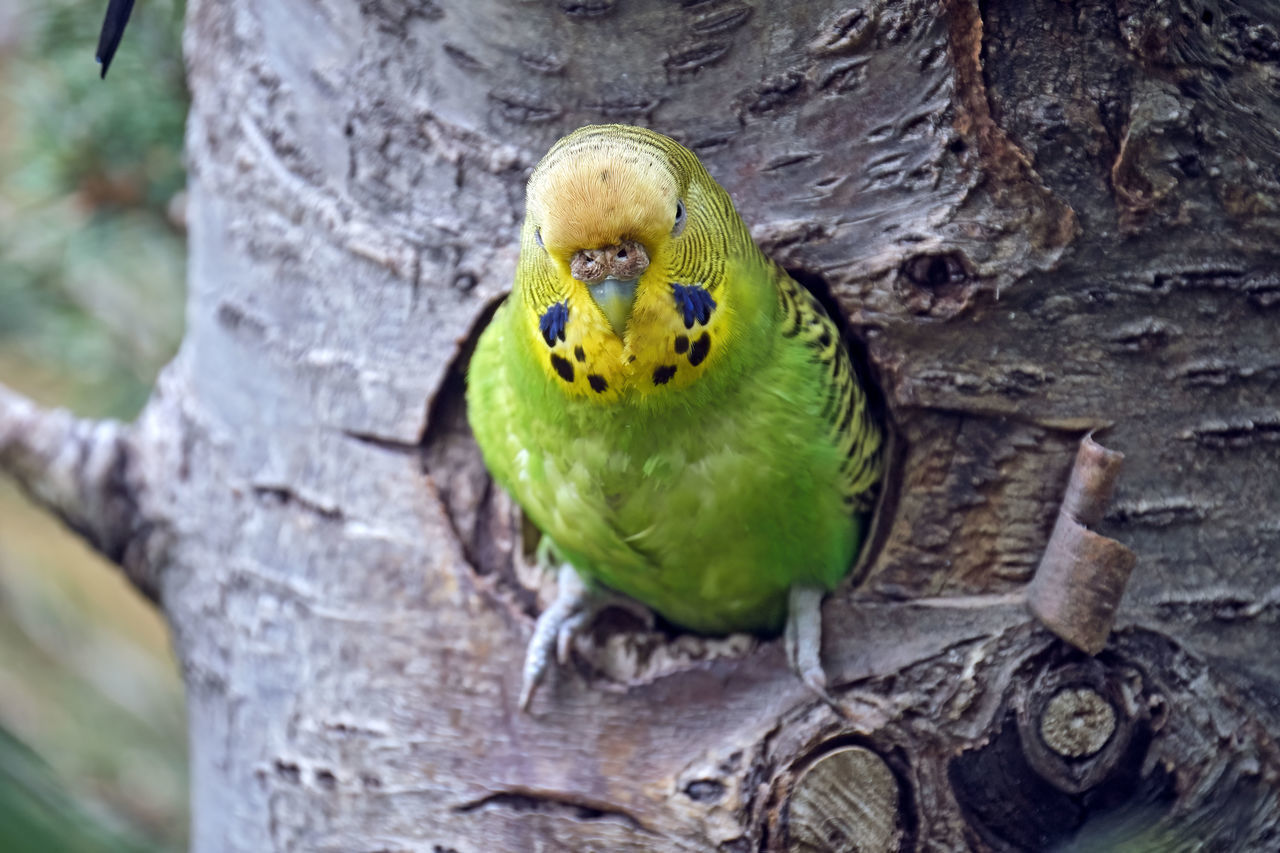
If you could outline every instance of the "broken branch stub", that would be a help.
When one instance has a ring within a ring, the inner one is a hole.
[[[795,783],[787,802],[784,849],[789,853],[824,853],[848,850],[889,852],[901,849],[903,833],[899,804],[901,794],[898,780],[884,760],[870,749],[855,744],[838,748],[820,757],[803,771]]]
[[[1093,658],[1073,659],[1074,652],[1063,652],[1063,656],[1049,659],[1042,668],[1021,685],[1015,704],[1018,737],[1023,758],[1035,773],[1059,791],[1075,796],[1098,786],[1129,768],[1132,742],[1145,740],[1137,729],[1148,724],[1143,698],[1145,686],[1139,671],[1114,659],[1103,661]]]
[[[1087,528],[1100,521],[1114,490],[1123,454],[1105,448],[1095,442],[1090,433],[1082,440],[1055,526],[1036,573],[1028,588],[1027,601],[1030,611],[1053,633],[1087,654],[1096,655],[1104,648],[1119,604],[1136,560],[1134,552],[1121,543],[1093,532]]]

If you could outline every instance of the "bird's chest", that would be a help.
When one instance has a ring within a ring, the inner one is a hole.
[[[560,385],[534,373],[511,383],[491,401],[477,394],[479,408],[510,399],[511,409],[483,439],[495,458],[509,460],[502,479],[537,526],[554,540],[578,571],[651,606],[675,624],[710,633],[777,628],[788,585],[801,581],[828,584],[849,565],[849,522],[836,485],[837,461],[813,410],[818,403],[805,394],[807,376],[788,380],[755,367],[733,386],[707,376],[659,411],[649,399],[607,405],[558,393]]]
[[[650,605],[675,623],[711,632],[772,627],[780,614],[781,594],[797,572],[816,564],[808,551],[821,534],[812,528],[812,477],[796,476],[796,467],[804,467],[802,441],[794,441],[783,431],[759,434],[740,412],[706,412],[700,425],[617,424],[611,435],[606,429],[576,435],[559,444],[547,445],[545,495],[522,504],[543,509],[540,524],[571,556],[581,571]]]
[[[559,502],[579,503],[563,509],[603,519],[618,536],[629,542],[658,541],[677,534],[688,544],[697,537],[695,522],[709,523],[740,473],[742,449],[721,434],[713,439],[682,428],[620,424],[613,431],[569,437],[553,464],[563,484]],[[693,519],[686,514],[687,505],[696,503],[700,508]]]

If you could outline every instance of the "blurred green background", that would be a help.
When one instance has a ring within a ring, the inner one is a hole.
[[[182,1],[144,0],[138,4],[106,81],[93,59],[107,0],[0,0],[0,381],[46,404],[65,406],[82,415],[131,419],[142,406],[155,375],[176,348],[182,329],[184,263],[182,134],[187,105],[181,55]],[[0,851],[178,851],[187,845],[186,739],[182,692],[165,627],[153,608],[136,595],[119,574],[0,478]]]

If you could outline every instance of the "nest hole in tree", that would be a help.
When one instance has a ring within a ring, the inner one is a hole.
[[[515,571],[516,561],[525,559],[519,511],[490,477],[467,419],[465,394],[467,369],[479,339],[506,295],[486,305],[460,343],[435,397],[431,400],[419,449],[422,467],[430,487],[441,503],[468,566],[477,577],[483,591],[533,618],[537,611],[537,594],[519,581]]]

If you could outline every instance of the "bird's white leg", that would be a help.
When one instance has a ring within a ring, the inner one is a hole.
[[[537,688],[545,676],[553,654],[559,666],[567,666],[573,641],[576,635],[591,624],[601,611],[610,607],[619,607],[633,614],[651,629],[655,618],[652,611],[632,599],[588,584],[569,563],[561,563],[557,569],[557,597],[539,617],[526,651],[519,707],[524,713],[528,711]],[[549,556],[540,542],[538,553],[539,562]]]
[[[821,604],[826,591],[820,587],[801,585],[794,585],[789,589],[788,616],[784,636],[784,646],[789,665],[801,681],[830,704],[836,704],[827,690],[826,676],[820,660],[822,632]]]
[[[827,680],[820,658],[822,631],[821,603],[826,593],[822,588],[810,586],[792,586],[789,596],[788,619],[784,635],[784,646],[790,667],[800,680],[842,716],[853,718],[853,703],[869,707],[870,712],[862,711],[859,719],[889,720],[894,712],[892,705],[876,694],[859,690],[845,690],[842,694],[842,702],[837,702],[827,689]]]

